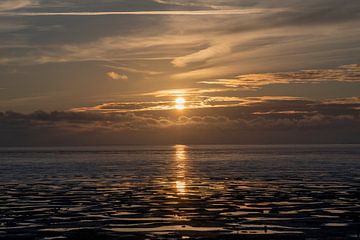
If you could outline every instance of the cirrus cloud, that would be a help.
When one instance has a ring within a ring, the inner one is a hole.
[[[22,8],[23,8],[36,5],[38,4],[38,1],[34,0],[2,0],[0,3],[0,12],[15,10]]]
[[[360,82],[360,64],[351,64],[347,65],[343,65],[336,68],[330,69],[320,69],[304,70],[292,72],[266,73],[254,74],[250,74],[240,75],[233,79],[221,79],[206,81],[200,81],[199,83],[210,85],[215,85],[234,88],[257,89],[267,85],[276,84],[303,83],[319,83],[328,81],[343,82]]]

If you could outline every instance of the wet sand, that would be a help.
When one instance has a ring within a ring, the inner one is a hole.
[[[1,150],[0,175],[0,239],[359,239],[360,227],[360,162],[358,149],[339,147],[335,150],[330,150],[326,147],[310,149],[301,147],[281,149],[254,148],[250,150],[236,147],[232,149],[193,148],[179,146],[150,149],[126,149],[83,151],[45,149],[41,150]],[[144,157],[151,159],[144,161]]]

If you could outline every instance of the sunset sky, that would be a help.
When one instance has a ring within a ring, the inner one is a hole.
[[[0,145],[91,145],[114,144],[201,144],[218,143],[222,144],[315,143],[360,143],[360,0],[106,0],[0,0]]]

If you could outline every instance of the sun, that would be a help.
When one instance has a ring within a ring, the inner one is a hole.
[[[177,97],[175,101],[176,103],[176,104],[180,105],[184,105],[186,101],[183,97],[178,97],[178,99]]]
[[[181,97],[177,97],[179,98],[176,98],[175,103],[175,108],[178,110],[183,110],[185,109],[185,105],[186,101],[185,98]]]

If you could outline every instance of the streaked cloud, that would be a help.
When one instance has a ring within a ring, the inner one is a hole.
[[[0,3],[0,16],[7,13],[5,11],[17,10],[18,9],[27,7],[32,6],[34,6],[38,4],[38,1],[36,0],[2,0]]]
[[[119,11],[113,12],[109,11],[103,12],[99,11],[99,12],[43,12],[0,12],[0,16],[25,16],[29,17],[34,16],[40,17],[38,16],[95,16],[118,15],[183,15],[181,16],[188,15],[193,15],[197,16],[206,15],[239,15],[260,14],[270,10],[266,9],[232,9],[230,10],[201,10],[177,11],[173,10],[169,11],[164,10],[160,11]],[[277,12],[281,11],[281,9],[273,9],[269,11]]]
[[[188,65],[189,63],[193,63],[205,61],[212,58],[225,55],[231,52],[231,46],[228,44],[218,44],[213,46],[188,55],[176,58],[172,61],[172,64],[177,67],[184,67]]]
[[[210,85],[215,85],[234,88],[257,89],[267,85],[275,84],[304,83],[309,84],[325,82],[329,81],[344,82],[360,82],[360,64],[351,64],[349,65],[342,65],[337,68],[329,69],[321,69],[305,70],[293,72],[266,73],[258,74],[250,74],[240,75],[233,79],[220,79],[208,81],[202,81],[198,83]]]
[[[119,70],[131,73],[145,74],[148,75],[156,75],[163,74],[163,72],[147,70],[142,70],[128,67],[120,66],[106,65],[104,66],[113,69]]]
[[[177,89],[161,90],[153,92],[147,93],[142,94],[142,95],[147,96],[151,96],[159,98],[162,97],[185,97],[183,96],[191,97],[195,97],[200,96],[206,94],[219,92],[223,92],[224,90],[225,89],[207,88],[209,89],[197,88],[186,88],[182,89]]]
[[[173,56],[163,55],[161,49],[169,49],[176,48],[180,46],[184,47],[188,46],[189,47],[200,42],[204,38],[200,34],[188,35],[181,37],[174,36],[169,34],[160,36],[149,35],[120,36],[99,38],[100,39],[86,43],[78,44],[66,44],[59,46],[49,46],[32,50],[26,56],[6,57],[0,57],[0,61],[4,64],[37,64],[54,63],[94,61],[105,62],[108,67],[108,62],[121,61],[134,61],[147,60],[149,61],[170,60],[174,58]],[[160,49],[157,55],[151,54],[154,50]]]
[[[186,100],[186,110],[189,111],[205,109],[212,109],[215,113],[217,112],[216,108],[227,108],[231,109],[235,107],[239,107],[245,108],[253,106],[261,106],[266,109],[265,113],[273,112],[273,110],[265,108],[270,102],[272,107],[276,106],[278,102],[282,106],[277,112],[289,113],[294,112],[307,112],[311,106],[318,104],[317,102],[306,98],[287,96],[273,96],[251,97],[240,98],[242,97],[211,96],[199,95],[190,97]],[[174,102],[177,96],[186,96],[185,94],[177,95],[174,89],[173,93],[169,92],[165,94],[171,94],[169,95],[161,94],[157,95],[158,99],[151,101],[110,102],[91,107],[83,107],[71,109],[75,112],[87,112],[110,113],[121,113],[142,112],[165,111],[176,110],[176,105]],[[359,98],[349,98],[345,99],[325,100],[318,103],[327,106],[333,104],[337,106],[342,105],[346,105],[350,107],[358,107],[360,103]],[[304,108],[298,109],[298,103]],[[262,112],[257,111],[257,115]],[[282,108],[286,105],[286,109]]]

